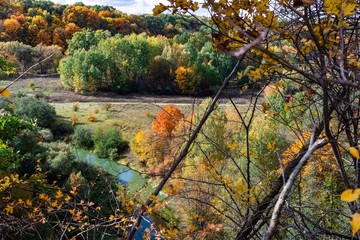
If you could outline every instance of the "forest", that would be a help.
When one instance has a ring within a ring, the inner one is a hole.
[[[359,39],[360,3],[354,0],[205,1],[171,0],[154,6],[152,15],[129,15],[109,6],[87,6],[80,2],[68,5],[38,0],[0,0],[0,110],[0,235],[2,239],[261,239],[360,239],[360,146],[359,142],[360,98],[360,71]],[[209,17],[199,17],[196,12],[200,8],[209,12]],[[52,97],[61,92],[60,98]]]

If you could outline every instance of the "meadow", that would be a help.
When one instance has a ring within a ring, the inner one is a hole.
[[[59,119],[71,122],[74,126],[79,125],[86,125],[96,129],[96,125],[107,126],[116,126],[121,130],[123,139],[130,142],[139,130],[144,129],[150,129],[152,122],[163,107],[169,104],[177,106],[182,111],[184,115],[189,115],[195,106],[206,98],[202,97],[170,96],[168,95],[142,95],[138,94],[120,95],[114,93],[104,92],[100,92],[93,94],[88,93],[80,95],[65,89],[62,85],[58,77],[44,78],[46,77],[29,77],[21,79],[9,88],[9,92],[13,95],[20,94],[24,94],[31,95],[43,98],[54,106]],[[245,97],[243,98],[237,97],[234,100],[241,111],[245,111],[250,101]],[[219,105],[220,108],[225,108],[230,104],[228,99],[223,99]],[[0,86],[3,87],[10,83],[10,81],[0,81]]]

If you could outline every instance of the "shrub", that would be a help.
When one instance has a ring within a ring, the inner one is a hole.
[[[28,86],[34,93],[36,89],[35,81],[34,83],[34,81],[30,81],[28,84]]]
[[[29,97],[25,96],[26,97],[17,98],[15,102],[16,106],[15,110],[14,112],[19,115],[26,119],[36,119],[37,123],[40,127],[49,128],[52,123],[54,123],[55,119],[55,115],[56,113],[54,107],[49,104],[45,101],[40,99],[37,99],[33,97]]]
[[[72,122],[72,126],[75,126],[78,122],[78,116],[75,114],[73,114],[70,118],[71,124]]]
[[[115,160],[119,157],[118,150],[115,148],[111,148],[113,149],[109,149],[108,152],[109,157],[111,160]]]
[[[95,108],[94,111],[95,114],[98,114],[99,112],[99,108]]]
[[[41,140],[41,141],[46,142],[52,142],[53,140],[53,136],[52,132],[48,129],[43,129],[38,132],[40,136]]]
[[[3,98],[0,98],[0,109],[5,109],[3,110],[9,111],[11,110],[10,105],[11,105],[8,101]]]
[[[91,129],[78,126],[79,127],[76,127],[73,136],[72,134],[72,139],[73,143],[76,147],[89,149],[93,148],[94,144],[94,143],[92,139],[92,131]]]
[[[47,172],[47,176],[48,180],[52,181],[56,181],[58,184],[63,185],[66,181],[68,177],[72,170],[74,161],[73,160],[73,156],[69,150],[70,146],[62,142],[53,142],[49,143],[41,143],[42,148],[43,146],[44,152],[43,158],[45,161],[45,169]]]
[[[75,112],[79,110],[80,106],[80,103],[78,102],[74,103],[73,104],[73,111],[75,111]]]
[[[89,115],[88,113],[87,120],[89,122],[95,122],[97,119],[96,115],[92,113],[90,113]]]
[[[126,141],[122,140],[121,134],[117,128],[113,127],[104,130],[103,128],[99,127],[97,127],[93,135],[93,139],[95,147],[95,155],[96,153],[99,157],[108,158],[110,154],[112,158],[113,158],[127,150],[128,146],[128,144]]]
[[[106,111],[110,111],[110,110],[112,107],[113,106],[109,103],[105,103],[104,102],[103,107]]]
[[[51,131],[53,134],[55,138],[59,138],[67,136],[73,133],[74,131],[73,127],[69,122],[60,120],[55,120],[51,125],[50,127]]]

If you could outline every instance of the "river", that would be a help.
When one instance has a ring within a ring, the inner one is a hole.
[[[76,161],[85,162],[92,166],[96,166],[100,167],[104,169],[110,174],[116,177],[120,182],[126,186],[130,192],[134,193],[142,189],[141,194],[142,198],[144,199],[150,196],[153,191],[153,187],[147,184],[147,179],[144,178],[140,173],[133,170],[112,160],[97,157],[94,153],[85,150],[77,149],[73,149],[72,152],[74,154]],[[152,223],[153,223],[149,216],[145,216],[142,221],[140,226],[142,230],[149,228]],[[141,230],[138,230],[135,235],[135,240],[141,240],[143,233]],[[151,239],[155,239],[152,235]]]

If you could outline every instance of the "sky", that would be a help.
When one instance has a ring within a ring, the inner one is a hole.
[[[72,4],[76,2],[82,2],[86,5],[105,5],[112,6],[117,9],[125,13],[130,14],[143,14],[147,13],[151,14],[152,12],[153,7],[157,4],[161,2],[165,4],[166,4],[167,0],[100,0],[96,1],[88,0],[54,0],[52,1],[56,3],[67,4]]]

